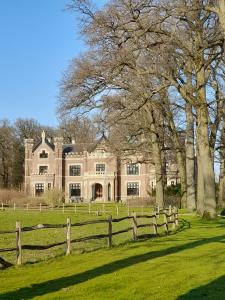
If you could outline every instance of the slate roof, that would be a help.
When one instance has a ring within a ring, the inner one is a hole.
[[[98,145],[99,145],[105,141],[106,142],[108,141],[104,134],[102,136],[97,142],[93,143],[85,143],[71,144],[67,144],[63,145],[63,153],[69,153],[73,152],[76,153],[80,153],[84,151],[90,152],[89,153],[94,151]]]
[[[45,142],[54,152],[55,148],[55,147],[53,143],[49,142],[50,141],[46,138],[45,137]],[[35,145],[34,143],[33,152],[42,144],[42,140],[39,140]]]
[[[75,153],[80,153],[84,151],[91,152],[93,152],[96,148],[96,147],[101,145],[101,143],[108,142],[108,140],[104,134],[102,136],[97,142],[93,143],[86,143],[68,144],[64,144],[63,147],[63,154],[68,153],[74,152]],[[54,152],[55,148],[55,147],[53,143],[49,142],[50,141],[46,138],[45,137],[45,142]],[[34,145],[33,149],[33,153],[42,143],[42,140],[40,140]]]
[[[73,152],[76,153],[80,153],[84,151],[86,151],[91,152],[95,144],[93,143],[81,143],[79,144],[64,144],[63,147],[63,153],[66,154],[64,153],[69,153]]]

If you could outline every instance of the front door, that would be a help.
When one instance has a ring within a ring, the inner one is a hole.
[[[103,194],[103,190],[102,185],[97,183],[96,185],[95,183],[95,199],[98,198],[102,198]]]
[[[92,199],[94,200],[98,198],[102,198],[103,194],[103,188],[101,184],[97,183],[95,184],[93,184],[92,189]]]

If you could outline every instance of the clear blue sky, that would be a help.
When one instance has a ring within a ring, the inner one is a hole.
[[[18,118],[33,118],[38,120],[41,124],[48,125],[57,125],[56,110],[56,105],[58,93],[58,86],[62,73],[68,65],[70,60],[81,52],[85,48],[78,33],[77,25],[75,14],[65,11],[65,6],[70,0],[0,0],[0,119],[7,118],[12,121]],[[94,2],[103,3],[103,0],[99,0]]]

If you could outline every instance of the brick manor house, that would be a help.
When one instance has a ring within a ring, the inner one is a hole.
[[[68,202],[79,200],[86,202],[95,201],[116,201],[120,200],[125,201],[129,198],[133,197],[138,198],[145,198],[149,196],[154,188],[156,183],[153,165],[149,164],[132,163],[132,159],[126,161],[116,156],[110,149],[108,141],[104,135],[94,144],[77,144],[73,142],[70,144],[63,144],[63,138],[54,138],[54,142],[47,138],[43,130],[42,136],[39,142],[35,145],[33,139],[25,139],[25,188],[26,194],[34,197],[40,196],[46,191],[54,188],[63,189],[65,193],[65,201]],[[167,165],[167,185],[172,185],[178,183],[178,174],[175,164]]]

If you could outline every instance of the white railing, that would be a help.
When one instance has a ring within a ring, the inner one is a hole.
[[[111,176],[115,176],[115,173],[113,172],[97,171],[93,172],[84,172],[84,176],[99,176],[104,177],[104,176],[106,177]]]

